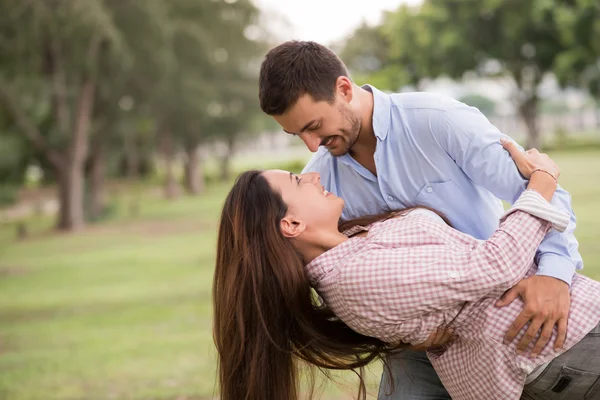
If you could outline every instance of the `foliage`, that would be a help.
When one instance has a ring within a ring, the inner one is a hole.
[[[59,184],[61,204],[60,228],[70,229],[81,225],[84,186],[90,188],[92,198],[99,197],[104,166],[110,171],[123,162],[138,167],[161,151],[167,151],[171,156],[182,149],[192,153],[202,142],[219,139],[233,141],[250,132],[259,109],[256,105],[255,82],[258,70],[252,66],[265,49],[262,41],[249,39],[247,33],[250,28],[260,38],[259,11],[250,0],[221,1],[177,0],[118,1],[114,0],[71,0],[56,2],[40,1],[0,0],[0,8],[8,11],[0,16],[0,144],[8,146],[7,154],[0,166],[0,177],[7,171],[17,171],[9,177],[18,183],[27,164],[34,162],[44,169],[46,178],[55,178]],[[93,180],[91,186],[84,183],[84,175]],[[159,149],[168,138],[168,149]]]
[[[387,14],[379,26],[361,26],[347,42],[342,54],[351,69],[361,81],[369,81],[385,89],[397,91],[404,86],[412,86],[418,90],[426,79],[444,75],[458,79],[469,72],[483,76],[511,78],[514,88],[512,101],[528,128],[530,147],[539,147],[540,139],[537,121],[539,102],[539,85],[547,74],[556,72],[563,83],[583,87],[593,93],[600,93],[600,41],[600,3],[593,0],[575,0],[566,2],[557,0],[534,0],[530,1],[512,0],[425,0],[420,7],[401,6],[395,11]]]
[[[489,117],[495,113],[496,103],[491,99],[487,97],[481,95],[475,94],[468,94],[459,99],[462,102],[469,105],[477,108],[485,115]]]

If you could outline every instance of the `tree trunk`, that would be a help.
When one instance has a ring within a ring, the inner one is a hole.
[[[541,140],[537,123],[538,111],[538,97],[533,97],[523,102],[519,107],[519,112],[527,128],[528,137],[526,145],[527,149],[535,148],[540,149],[541,144]]]
[[[139,155],[139,150],[136,138],[135,132],[127,132],[124,136],[125,157],[126,170],[127,178],[132,182],[137,180],[139,176],[139,168],[140,164]]]
[[[203,193],[205,189],[203,176],[201,167],[201,161],[199,155],[197,146],[192,146],[186,150],[187,156],[184,173],[185,183],[185,187],[188,193],[194,195],[199,195]]]
[[[167,199],[174,199],[180,196],[181,190],[176,178],[174,169],[175,157],[174,147],[172,141],[172,136],[170,132],[165,130],[161,135],[162,140],[162,152],[164,157],[166,178],[165,181],[165,195]]]
[[[59,172],[62,177],[59,184],[61,212],[59,213],[58,228],[62,230],[77,230],[83,227],[85,223],[84,204],[84,186],[85,178],[84,174],[85,160],[88,154],[89,138],[89,127],[93,106],[95,89],[95,85],[90,79],[86,79],[82,85],[76,108],[76,117],[74,126],[67,155],[66,168]],[[66,209],[62,210],[63,205]]]
[[[90,158],[89,210],[89,216],[91,220],[96,220],[100,218],[106,209],[105,184],[106,168],[106,155],[102,147],[98,146],[94,150]]]
[[[133,193],[129,207],[129,215],[134,218],[138,216],[141,207],[141,199],[139,183],[140,171],[140,147],[137,138],[138,134],[134,131],[127,131],[124,136],[125,160],[125,171],[129,186],[133,189]]]
[[[76,230],[84,227],[84,163],[87,156],[89,141],[89,128],[94,102],[95,91],[96,87],[93,72],[87,71],[83,75],[73,114],[69,112],[69,105],[66,99],[67,89],[66,75],[61,62],[61,49],[55,45],[60,43],[55,41],[53,46],[55,62],[52,67],[50,73],[53,80],[53,103],[55,108],[57,123],[63,134],[71,136],[67,150],[62,152],[54,149],[40,132],[35,123],[20,105],[20,100],[16,94],[10,92],[8,84],[0,78],[0,99],[11,113],[22,132],[32,143],[37,150],[41,151],[55,169],[58,181],[59,213],[56,227],[61,230]],[[96,66],[101,35],[95,34],[90,43],[86,60],[88,67]],[[71,115],[75,116],[72,125],[70,119]]]
[[[234,137],[228,137],[226,143],[227,148],[225,154],[221,157],[220,164],[220,177],[221,181],[226,182],[230,180],[232,176],[231,167],[231,159],[233,154],[234,142]]]
[[[63,169],[57,171],[58,184],[59,212],[57,223],[57,229],[71,231],[78,230],[84,226],[84,209],[83,205],[84,183],[84,179],[83,168],[78,167],[71,162]]]

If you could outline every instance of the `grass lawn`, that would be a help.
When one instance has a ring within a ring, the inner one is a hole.
[[[76,235],[38,234],[26,241],[13,241],[14,226],[0,227],[0,399],[16,400],[127,399],[212,399],[215,387],[215,358],[211,329],[211,288],[217,220],[221,204],[228,187],[214,185],[203,198],[183,198],[172,203],[150,196],[142,205],[139,218],[135,220],[124,218],[91,227]],[[600,280],[600,201],[600,151],[580,151],[553,155],[563,170],[561,182],[572,194],[578,221],[577,235],[585,264],[584,274]],[[343,375],[346,382],[342,389],[327,384],[321,398],[334,399],[349,398],[355,391],[352,376]],[[380,367],[376,364],[370,373],[371,390],[376,393]],[[43,228],[46,221],[36,223]]]

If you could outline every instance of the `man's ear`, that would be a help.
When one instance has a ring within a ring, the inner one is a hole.
[[[295,238],[299,236],[305,230],[306,226],[304,222],[295,219],[291,216],[285,216],[280,223],[280,228],[282,233],[284,237],[289,238]]]
[[[344,76],[339,76],[336,82],[336,89],[338,93],[347,103],[351,103],[354,93],[354,88],[352,82],[349,78]]]

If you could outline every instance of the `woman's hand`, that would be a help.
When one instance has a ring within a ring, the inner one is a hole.
[[[454,334],[454,329],[451,328],[447,329],[439,328],[431,334],[425,342],[409,347],[410,350],[423,351],[428,350],[432,350],[439,347],[447,344],[453,341],[456,337]]]
[[[513,159],[519,171],[526,179],[530,179],[534,172],[541,171],[550,175],[557,181],[560,175],[560,170],[558,166],[548,155],[541,153],[536,149],[531,149],[522,153],[514,142],[513,142],[502,137],[501,142],[503,146],[509,153]]]

